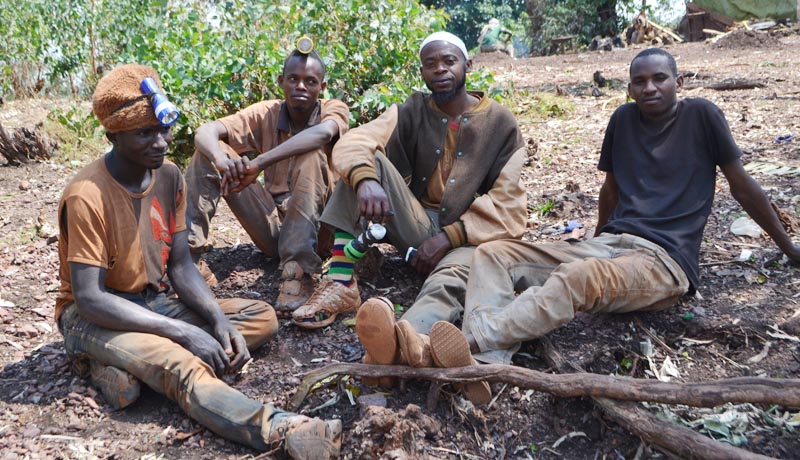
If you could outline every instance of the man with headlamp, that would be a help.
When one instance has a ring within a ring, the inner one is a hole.
[[[287,57],[278,80],[286,99],[261,101],[227,117],[206,123],[199,127],[195,137],[196,151],[186,172],[188,191],[189,242],[196,262],[208,247],[207,241],[210,223],[221,195],[257,247],[269,257],[279,257],[282,272],[279,293],[274,306],[280,316],[289,316],[294,309],[305,303],[315,288],[311,275],[321,273],[323,249],[329,249],[330,243],[319,239],[319,218],[337,178],[329,163],[333,144],[349,127],[349,110],[342,101],[318,99],[320,92],[326,88],[324,64],[309,38],[301,37],[295,50]],[[264,170],[264,184],[259,184],[255,179]],[[250,152],[256,155],[251,161],[247,156]]]
[[[222,373],[236,373],[250,360],[250,352],[275,337],[278,327],[275,311],[265,302],[243,299],[216,300],[193,263],[187,241],[185,184],[177,166],[164,158],[172,140],[171,127],[179,117],[178,109],[166,99],[154,69],[132,63],[114,69],[99,81],[93,96],[93,110],[105,129],[113,149],[81,170],[66,187],[59,205],[59,250],[61,286],[55,309],[56,320],[64,339],[65,349],[78,370],[89,374],[111,407],[119,409],[132,404],[139,396],[140,380],[177,403],[192,418],[223,437],[264,451],[283,445],[295,459],[327,458],[338,453],[342,424],[286,413],[247,397],[221,380]]]

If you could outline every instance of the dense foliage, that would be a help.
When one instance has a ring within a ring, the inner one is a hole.
[[[68,92],[88,98],[102,71],[125,62],[137,62],[151,65],[157,69],[168,93],[185,114],[176,131],[177,148],[185,154],[191,151],[191,130],[202,122],[222,116],[260,99],[282,97],[276,81],[285,57],[299,36],[306,34],[312,37],[327,65],[329,84],[326,97],[342,98],[352,109],[354,119],[362,121],[372,117],[422,84],[418,71],[418,45],[428,33],[445,28],[445,16],[442,11],[426,7],[413,0],[317,0],[302,2],[285,2],[234,0],[34,0],[24,1],[0,0],[0,9],[11,16],[6,22],[8,30],[0,44],[1,89],[3,94],[19,97],[30,96],[43,88],[52,92]]]

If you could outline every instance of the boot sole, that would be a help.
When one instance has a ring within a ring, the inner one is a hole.
[[[447,368],[463,367],[477,365],[470,352],[469,345],[463,333],[451,323],[440,321],[433,325],[430,333],[431,349],[432,358],[438,367]],[[483,405],[491,401],[491,389],[486,381],[461,384],[460,387],[465,396],[475,405]]]

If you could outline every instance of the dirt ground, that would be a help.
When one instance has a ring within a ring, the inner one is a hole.
[[[175,404],[147,389],[131,408],[113,412],[85,380],[72,373],[52,313],[58,286],[57,244],[53,242],[56,208],[64,184],[81,166],[103,152],[91,150],[84,158],[0,168],[0,459],[252,459],[259,453],[222,439],[185,417]],[[800,331],[779,331],[783,322],[800,314],[798,268],[787,261],[767,237],[735,236],[729,228],[743,213],[721,176],[701,250],[702,282],[698,296],[660,313],[612,316],[582,315],[549,336],[566,355],[592,372],[650,378],[670,376],[674,382],[697,382],[737,376],[800,377]],[[376,393],[357,378],[346,378],[313,392],[301,408],[304,413],[343,420],[345,431],[342,458],[525,459],[618,459],[669,458],[596,410],[587,398],[562,399],[502,384],[493,384],[496,400],[488,407],[474,410],[448,390],[433,410],[425,406],[429,383],[413,380],[383,392],[387,406],[361,412],[349,397]],[[624,102],[628,63],[641,48],[513,60],[501,54],[477,56],[475,64],[495,71],[498,80],[514,87],[510,106],[518,116],[532,160],[524,172],[531,212],[526,240],[551,241],[560,238],[552,229],[576,219],[592,234],[602,176],[595,168],[605,127],[613,110]],[[668,46],[687,78],[682,97],[706,97],[722,108],[754,174],[778,207],[796,218],[800,204],[800,143],[787,135],[800,135],[797,113],[800,96],[800,36],[791,34],[764,41],[739,37],[733,47],[697,43]],[[351,326],[339,321],[322,331],[308,332],[283,321],[277,341],[256,352],[247,373],[230,380],[233,385],[251,397],[285,407],[307,371],[334,362],[356,362],[363,353]],[[785,459],[800,458],[799,408],[740,405],[707,410],[648,404],[650,410],[720,439],[726,438],[762,455]],[[248,297],[273,301],[277,293],[277,263],[258,252],[224,205],[212,228],[214,248],[205,258],[220,281],[214,292],[220,297]],[[381,246],[383,267],[361,275],[362,299],[381,294],[408,308],[423,279],[408,269],[390,246]],[[0,122],[7,127],[26,125],[54,103],[47,101],[7,101],[0,109]],[[542,371],[550,370],[531,342],[516,357],[515,364]],[[705,86],[732,79],[754,80],[764,87],[730,91],[715,91]],[[649,359],[642,354],[639,343],[653,335],[654,355]],[[607,86],[594,88],[591,77],[600,70]]]

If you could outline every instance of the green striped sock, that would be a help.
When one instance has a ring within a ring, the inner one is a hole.
[[[350,241],[354,239],[354,236],[344,231],[336,230],[335,235],[334,244],[330,266],[327,275],[335,281],[348,286],[351,284],[353,277],[354,262],[344,254],[344,248]]]

